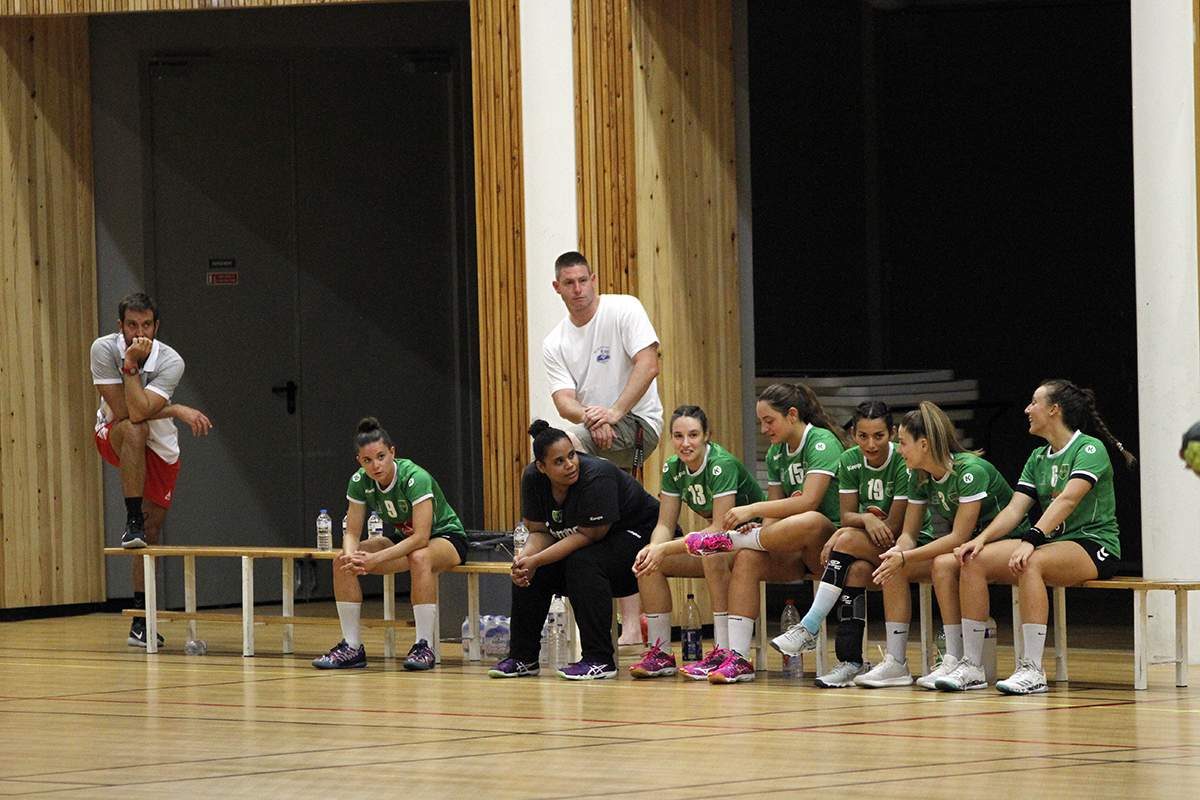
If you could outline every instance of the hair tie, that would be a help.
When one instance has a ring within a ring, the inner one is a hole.
[[[1116,440],[1116,446],[1119,452],[1125,452],[1125,448],[1122,443],[1118,440],[1117,442]]]

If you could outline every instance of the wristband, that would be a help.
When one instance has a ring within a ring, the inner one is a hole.
[[[1033,526],[1022,536],[1022,540],[1031,544],[1036,548],[1048,543],[1048,539],[1044,533],[1040,528]]]
[[[906,558],[903,550],[900,550],[899,553],[901,556],[902,562],[902,566],[906,566]]]

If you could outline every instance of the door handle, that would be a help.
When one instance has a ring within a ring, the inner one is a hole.
[[[287,412],[290,416],[296,414],[296,401],[298,389],[298,384],[292,380],[288,380],[285,384],[271,387],[271,392],[277,395],[286,394]]]

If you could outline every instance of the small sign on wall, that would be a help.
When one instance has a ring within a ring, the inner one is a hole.
[[[209,259],[206,281],[207,286],[236,286],[239,282],[239,273],[236,263],[236,259],[227,258]]]

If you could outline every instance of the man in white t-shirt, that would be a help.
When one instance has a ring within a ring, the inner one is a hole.
[[[103,459],[119,469],[128,518],[121,541],[123,547],[136,548],[156,544],[171,501],[179,469],[179,445],[174,420],[179,419],[189,426],[196,437],[206,435],[212,426],[206,415],[195,409],[169,401],[184,372],[184,361],[174,349],[156,339],[159,323],[155,302],[143,293],[133,293],[120,301],[117,332],[96,338],[90,349],[92,380],[101,398],[96,418],[95,444]],[[134,607],[144,608],[144,573],[138,559],[133,559]],[[146,647],[144,618],[135,617],[127,641],[132,645]]]
[[[562,254],[556,261],[554,288],[567,306],[568,316],[543,340],[543,356],[556,409],[561,417],[574,425],[566,426],[584,451],[604,457],[627,469],[631,466],[640,430],[644,454],[655,450],[661,433],[663,413],[655,379],[659,372],[659,345],[657,335],[639,299],[626,295],[596,293],[596,278],[583,255],[573,251]]]

